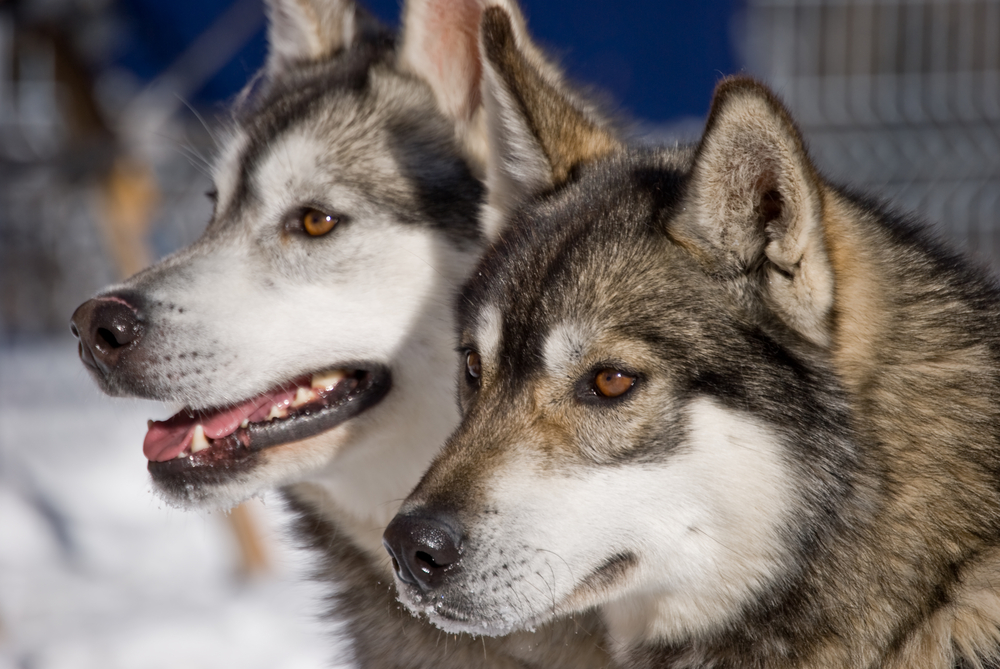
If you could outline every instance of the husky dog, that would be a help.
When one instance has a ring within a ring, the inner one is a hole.
[[[785,108],[763,85],[740,77],[719,84],[701,143],[687,150],[620,147],[530,66],[502,9],[488,9],[482,21],[490,130],[500,143],[506,202],[521,202],[497,214],[508,224],[463,291],[460,306],[462,424],[386,531],[402,600],[446,630],[502,634],[599,606],[617,660],[628,667],[861,667],[902,669],[1000,666],[1000,291],[989,276],[883,206],[834,187],[818,175]]]
[[[453,376],[455,293],[480,254],[485,238],[478,223],[486,145],[480,108],[477,32],[481,7],[471,0],[418,0],[406,8],[405,38],[397,49],[391,35],[351,0],[270,0],[268,64],[224,142],[214,172],[214,213],[202,238],[189,247],[82,305],[72,317],[81,357],[106,392],[176,402],[185,408],[167,421],[151,422],[144,446],[154,484],[167,500],[186,507],[224,507],[283,484],[290,504],[301,516],[298,531],[326,558],[322,577],[337,583],[332,615],[342,620],[357,664],[367,667],[598,667],[607,664],[593,615],[566,620],[537,633],[498,640],[448,636],[409,615],[396,603],[390,567],[381,545],[382,530],[458,421]]]

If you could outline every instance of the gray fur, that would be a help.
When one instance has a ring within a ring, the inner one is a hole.
[[[453,348],[451,304],[483,246],[478,218],[483,192],[468,122],[441,114],[435,92],[418,76],[419,68],[400,64],[394,39],[353,2],[342,0],[272,0],[271,54],[265,75],[245,94],[215,168],[215,211],[203,236],[196,243],[98,296],[93,303],[128,305],[141,320],[142,336],[123,347],[114,366],[94,373],[105,392],[179,402],[191,413],[206,416],[314,374],[343,369],[379,376],[378,392],[349,400],[326,432],[310,432],[314,414],[260,420],[201,449],[149,464],[156,489],[168,502],[187,507],[225,507],[278,486],[299,517],[298,535],[322,557],[321,580],[332,585],[330,617],[341,622],[354,664],[372,669],[499,667],[604,667],[608,663],[599,621],[589,612],[506,640],[445,634],[402,611],[394,600],[390,571],[378,540],[383,527],[456,421],[448,363]],[[301,213],[313,208],[337,220],[330,233],[313,237],[304,232]],[[273,435],[290,424],[283,443]]]
[[[529,192],[505,217],[502,238],[485,256],[460,297],[462,423],[400,512],[439,519],[461,537],[461,558],[433,588],[398,583],[403,601],[449,631],[484,629],[501,634],[595,606],[602,611],[617,660],[627,667],[881,668],[995,666],[1000,658],[1000,295],[994,279],[886,207],[833,186],[816,174],[788,112],[767,88],[744,78],[721,83],[702,141],[688,150],[617,147],[577,161],[571,173],[541,192]],[[595,376],[610,367],[636,379],[630,390],[613,399],[600,395]],[[544,133],[527,104],[520,111],[523,132]],[[464,371],[468,352],[484,352],[475,375]],[[514,87],[538,84],[507,69]]]

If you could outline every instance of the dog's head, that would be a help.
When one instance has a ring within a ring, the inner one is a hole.
[[[452,305],[455,292],[477,257],[483,239],[477,221],[482,198],[483,140],[478,88],[477,3],[465,1],[414,2],[408,7],[403,41],[397,49],[392,36],[352,0],[272,0],[269,4],[269,59],[222,144],[213,174],[215,211],[201,240],[81,306],[72,319],[82,358],[105,392],[169,401],[185,407],[172,419],[151,424],[144,449],[154,481],[167,498],[185,504],[226,505],[280,484],[337,475],[330,464],[335,454],[376,463],[367,479],[348,473],[344,505],[357,488],[383,503],[410,486],[457,421],[450,373],[453,344]]]
[[[720,625],[789,573],[792,553],[809,550],[815,538],[807,521],[843,490],[851,458],[842,393],[830,380],[827,349],[833,285],[820,224],[822,190],[786,111],[765,88],[749,80],[729,80],[719,87],[701,145],[688,150],[625,149],[521,56],[516,32],[501,10],[489,10],[482,26],[490,130],[510,140],[501,162],[504,202],[492,199],[507,225],[468,283],[460,301],[462,424],[385,533],[403,602],[447,630],[501,635],[597,605],[608,605],[612,636],[651,635],[677,639]],[[667,628],[638,630],[656,612]]]

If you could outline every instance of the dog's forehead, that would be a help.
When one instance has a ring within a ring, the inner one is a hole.
[[[277,97],[237,125],[218,160],[214,176],[218,196],[215,229],[267,225],[297,209],[313,207],[359,219],[374,217],[406,224],[428,226],[444,232],[449,240],[459,245],[479,244],[477,216],[483,186],[474,178],[456,142],[451,124],[438,112],[432,92],[417,79],[403,75],[387,64],[375,62],[363,85],[305,86],[305,90],[286,90],[287,98]]]
[[[461,322],[478,347],[489,341],[488,350],[509,359],[521,359],[520,369],[536,368],[540,364],[550,371],[568,370],[584,358],[594,354],[597,340],[660,337],[659,330],[675,320],[682,321],[696,299],[697,285],[691,286],[693,259],[674,265],[686,252],[672,241],[665,226],[681,199],[687,153],[675,150],[622,156],[592,170],[573,185],[521,208],[465,287],[460,310]]]
[[[546,261],[536,260],[533,271],[529,262],[508,262],[506,267],[493,269],[512,273],[480,284],[481,291],[472,291],[467,296],[476,307],[468,310],[464,320],[464,332],[485,362],[496,363],[503,360],[525,373],[541,368],[555,375],[569,374],[583,359],[593,355],[599,341],[607,340],[609,333],[617,333],[619,339],[633,330],[629,325],[639,314],[630,304],[643,301],[643,293],[628,294],[630,288],[620,275],[649,273],[655,262],[647,252],[645,267],[629,266],[594,269],[587,262],[592,252],[601,255],[601,249],[613,249],[613,244],[603,244],[599,239],[591,249],[568,250],[555,243],[549,249],[535,248],[535,256],[549,255]],[[654,282],[638,280],[640,286],[649,287]]]
[[[237,128],[220,157],[214,176],[220,205],[225,208],[267,198],[265,191],[272,188],[285,193],[300,183],[312,183],[321,188],[323,179],[333,179],[342,183],[356,181],[365,174],[365,168],[386,153],[378,148],[383,140],[378,123],[371,123],[366,127],[354,121],[365,116],[364,100],[356,95],[331,95],[283,108],[279,105],[261,113],[274,117],[263,120],[256,120]]]

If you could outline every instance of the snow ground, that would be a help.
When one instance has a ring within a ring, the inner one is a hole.
[[[116,400],[102,396],[77,359],[75,342],[67,336],[41,342],[0,346],[0,669],[209,669],[293,669],[334,666],[335,645],[330,624],[317,622],[324,587],[307,581],[308,556],[291,548],[283,532],[285,520],[276,495],[252,506],[266,535],[273,573],[248,580],[237,577],[238,558],[232,532],[220,514],[191,513],[169,508],[152,494],[141,449],[147,417],[162,418],[168,413],[162,405],[134,400]]]

